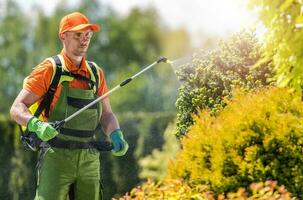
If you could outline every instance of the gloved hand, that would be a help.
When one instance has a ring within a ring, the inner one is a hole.
[[[113,131],[110,136],[111,140],[112,140],[113,146],[112,154],[115,156],[124,156],[127,151],[129,147],[128,143],[124,140],[123,134],[121,130],[119,129],[117,129]]]
[[[27,127],[30,132],[35,132],[39,138],[43,141],[47,141],[55,137],[58,133],[56,129],[52,127],[49,123],[45,122],[43,122],[37,118],[35,116],[28,121]]]

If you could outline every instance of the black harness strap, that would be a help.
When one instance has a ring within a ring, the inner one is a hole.
[[[85,142],[71,141],[67,141],[59,139],[55,137],[55,138],[52,139],[48,141],[51,147],[59,148],[72,149],[92,149],[94,148],[100,151],[109,151],[113,149],[112,145],[110,142],[104,141],[98,141]]]
[[[89,83],[90,88],[93,88],[94,85],[96,85],[96,83],[90,79],[86,77],[79,74],[77,74],[70,72],[64,71],[63,70],[62,75],[66,75],[74,78],[80,80],[84,81],[88,83]]]
[[[62,70],[62,65],[60,60],[58,56],[57,55],[52,57],[54,60],[56,64],[56,71],[53,79],[47,91],[42,98],[43,98],[37,109],[34,114],[35,117],[39,117],[44,110],[45,112],[45,116],[47,117],[49,116],[50,106],[57,88],[61,76]],[[29,132],[27,128],[25,129],[27,130],[23,131],[21,125],[19,125],[22,134],[21,136],[21,140],[25,148],[35,151],[41,146],[42,142],[37,136],[38,135]]]
[[[96,131],[84,131],[71,129],[65,128],[61,128],[60,131],[61,134],[70,136],[79,137],[93,137],[95,135]]]
[[[96,83],[96,89],[100,88],[99,87],[99,79],[98,72],[95,65],[94,66],[93,62],[88,61],[89,66],[90,64],[90,68],[91,68],[93,73],[95,77]],[[97,94],[97,91],[96,92]]]
[[[56,64],[56,71],[53,79],[48,89],[48,90],[43,97],[43,99],[41,103],[39,104],[38,108],[34,114],[34,116],[39,117],[41,113],[45,110],[45,115],[48,119],[51,103],[52,101],[55,93],[57,89],[62,72],[62,64],[58,56],[57,55],[52,57],[54,60]]]
[[[79,108],[80,109],[87,105],[95,100],[96,99],[80,99],[71,97],[67,97],[67,104],[75,108]],[[97,105],[95,104],[91,106],[87,109],[96,109],[97,107]]]

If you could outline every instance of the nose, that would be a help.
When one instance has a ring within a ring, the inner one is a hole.
[[[81,36],[80,41],[81,43],[85,43],[89,41],[91,39],[88,37],[84,37],[86,36],[82,37]]]
[[[90,40],[93,34],[92,32],[88,32],[86,33],[82,33],[80,36],[80,40],[84,40],[85,41]]]

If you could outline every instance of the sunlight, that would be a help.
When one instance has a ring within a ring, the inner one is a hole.
[[[127,0],[129,1],[118,0],[114,1],[108,0],[101,1],[106,5],[111,5],[120,15],[127,15],[130,10],[134,7],[140,7],[142,8],[150,6],[155,7],[164,22],[167,22],[170,27],[178,27],[183,26],[192,32],[196,32],[198,31],[206,33],[213,33],[222,36],[229,32],[233,32],[238,31],[245,27],[245,28],[253,26],[256,16],[252,11],[247,9],[247,0],[177,0],[179,1],[171,0]],[[43,1],[39,2],[40,5],[47,10],[52,10],[58,2],[57,0],[50,4]],[[68,0],[69,4],[74,4],[79,0]],[[28,6],[35,1],[31,0],[29,4],[21,3],[25,6]],[[24,2],[19,0],[20,2]]]
[[[203,20],[201,24],[203,28],[211,32],[217,33],[223,36],[227,32],[231,32],[238,31],[245,27],[246,28],[253,25],[254,18],[251,12],[246,8],[245,1],[229,0],[213,0],[211,1],[197,1],[198,5],[197,6],[197,14],[200,9],[199,16],[194,19],[198,21],[194,23],[199,24],[198,19]]]
[[[114,1],[110,0],[103,0],[104,5],[109,5],[121,15],[127,15],[133,7],[137,7],[144,8],[152,6],[157,10],[161,19],[160,23],[162,23],[172,28],[176,28],[183,27],[188,30],[193,37],[201,37],[201,33],[209,35],[210,34],[222,37],[226,36],[234,32],[239,31],[244,28],[248,28],[254,26],[254,22],[256,21],[256,14],[247,8],[247,0],[177,0],[179,1],[171,0],[127,0],[129,1],[118,0]],[[38,3],[40,5],[48,11],[52,10],[58,2],[57,0],[50,4],[49,4],[42,1]],[[70,5],[74,4],[79,0],[69,0]],[[33,3],[33,0],[29,1]],[[25,3],[21,4],[25,6]],[[20,2],[24,2],[19,0]]]
[[[251,26],[256,18],[251,11],[248,10],[246,4],[247,0],[177,0],[179,1],[171,0],[162,1],[164,0],[131,0],[129,1],[104,1],[109,4],[110,4],[121,14],[127,14],[132,7],[141,7],[154,6],[162,18],[162,20],[172,27],[178,27],[183,26],[190,30],[190,32],[201,32],[219,35],[224,35],[227,33],[238,31],[245,27]]]

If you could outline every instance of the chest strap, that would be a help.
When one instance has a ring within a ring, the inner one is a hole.
[[[87,105],[95,100],[96,99],[82,99],[70,97],[68,95],[67,100],[67,104],[75,108],[79,108],[80,109]],[[93,104],[95,105],[90,106],[88,109],[97,109],[97,104]]]
[[[84,81],[88,83],[90,88],[93,89],[93,87],[96,87],[96,82],[92,80],[91,79],[86,77],[79,74],[76,74],[71,72],[63,71],[62,74],[63,75],[69,76],[79,80]]]

